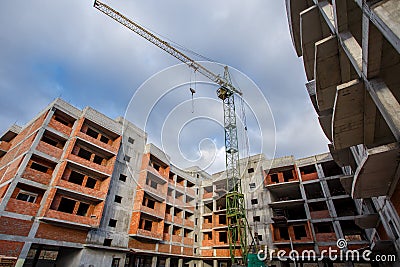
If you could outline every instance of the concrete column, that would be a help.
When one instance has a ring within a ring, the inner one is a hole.
[[[170,267],[171,258],[167,258],[165,262],[165,267]]]
[[[178,262],[178,267],[183,267],[183,259],[179,259]]]
[[[157,267],[157,256],[153,256],[152,259],[152,267]]]
[[[213,260],[213,267],[218,267],[218,261],[217,260]]]

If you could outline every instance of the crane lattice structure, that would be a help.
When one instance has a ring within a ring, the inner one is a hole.
[[[246,231],[247,227],[247,222],[244,198],[242,191],[241,184],[239,162],[239,154],[235,105],[235,94],[242,95],[241,91],[235,88],[232,84],[227,66],[225,68],[223,76],[215,74],[168,43],[138,24],[127,18],[123,15],[102,2],[95,0],[94,7],[155,45],[203,75],[220,86],[217,92],[217,96],[223,101],[224,119],[225,143],[227,186],[228,192],[226,196],[228,231],[228,236],[230,251],[230,256],[233,264],[236,263],[247,264],[248,248]],[[238,247],[240,247],[241,255],[241,262],[239,262],[236,253]]]

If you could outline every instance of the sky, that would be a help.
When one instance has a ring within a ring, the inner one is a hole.
[[[207,82],[201,75],[176,65],[179,61],[111,19],[94,8],[91,0],[40,0],[30,1],[14,0],[3,2],[0,11],[0,131],[4,132],[12,124],[24,125],[58,96],[79,108],[90,106],[112,118],[136,113],[148,115],[141,126],[148,132],[149,140],[166,149],[171,158],[201,164],[216,163],[207,170],[212,171],[220,170],[224,163],[223,146],[222,110],[215,95],[216,86]],[[249,113],[248,141],[251,145],[248,153],[253,154],[260,151],[271,157],[291,155],[300,158],[327,151],[327,140],[323,134],[304,85],[306,81],[302,60],[296,56],[289,32],[284,0],[250,0],[245,3],[239,0],[199,1],[172,0],[168,1],[149,0],[145,1],[133,0],[126,1],[106,0],[104,2],[141,25],[222,65],[206,65],[218,72],[223,74],[223,65],[230,66],[232,78],[244,92],[246,115]],[[191,101],[189,87],[196,87],[195,101]],[[174,148],[167,148],[173,139]]]

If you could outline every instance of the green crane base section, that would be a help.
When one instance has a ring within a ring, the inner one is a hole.
[[[259,260],[258,255],[256,254],[250,254],[249,252],[248,257],[248,263],[247,267],[267,267],[263,261]]]

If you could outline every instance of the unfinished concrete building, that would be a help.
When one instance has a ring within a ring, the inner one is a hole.
[[[345,189],[355,201],[360,215],[355,222],[360,227],[366,229],[367,237],[370,243],[370,248],[378,253],[400,253],[400,226],[399,213],[400,209],[399,158],[400,123],[399,119],[400,109],[400,75],[400,6],[397,0],[374,1],[348,0],[325,1],[309,0],[286,0],[288,20],[294,46],[298,56],[302,57],[308,82],[306,86],[312,102],[319,117],[320,124],[327,138],[331,141],[330,150],[336,162],[341,166],[349,166],[350,177],[341,181]]]
[[[0,173],[0,263],[4,266],[78,266],[82,267],[99,266],[124,267],[158,266],[219,267],[230,266],[230,252],[228,243],[225,196],[227,183],[224,171],[210,175],[196,167],[184,171],[171,165],[168,155],[152,144],[146,144],[146,133],[122,118],[114,120],[90,108],[80,110],[61,100],[57,99],[24,127],[13,126],[1,136]],[[386,230],[384,222],[378,223],[380,217],[390,211],[387,207],[378,211],[377,203],[384,203],[382,198],[352,200],[350,187],[355,175],[352,167],[339,167],[329,153],[296,160],[291,156],[271,160],[265,159],[263,155],[256,155],[239,161],[243,176],[242,183],[247,209],[247,216],[251,230],[248,239],[249,245],[255,239],[255,248],[273,250],[314,250],[318,253],[323,249],[336,246],[336,242],[340,237],[346,239],[350,249],[360,249],[374,245],[374,249],[390,248],[393,243],[379,241],[376,236]],[[286,265],[275,257],[270,260],[273,265],[280,266]],[[239,246],[236,252],[240,257]]]
[[[294,249],[300,253],[305,250],[315,251],[317,256],[322,256],[320,251],[337,248],[337,240],[342,239],[347,240],[348,248],[353,250],[362,249],[370,245],[365,230],[355,222],[363,218],[354,201],[341,184],[341,180],[346,180],[353,176],[348,174],[348,168],[340,168],[328,153],[300,159],[295,159],[291,156],[268,160],[262,155],[255,155],[247,159],[241,160],[242,182],[243,191],[246,197],[246,204],[247,218],[251,229],[248,241],[249,245],[255,239],[256,251],[267,248],[269,252],[273,251],[273,259],[269,258],[269,263],[275,266],[286,266],[287,262],[280,261],[276,256],[278,250],[285,250],[288,256],[290,251]],[[201,263],[205,266],[229,266],[229,248],[226,237],[227,228],[225,213],[225,207],[226,179],[223,172],[212,175],[214,179],[202,183],[202,207],[201,213],[202,231]],[[335,263],[325,256],[321,264],[329,266]],[[311,259],[301,262],[309,266],[319,266]],[[337,261],[338,267],[345,262]]]

